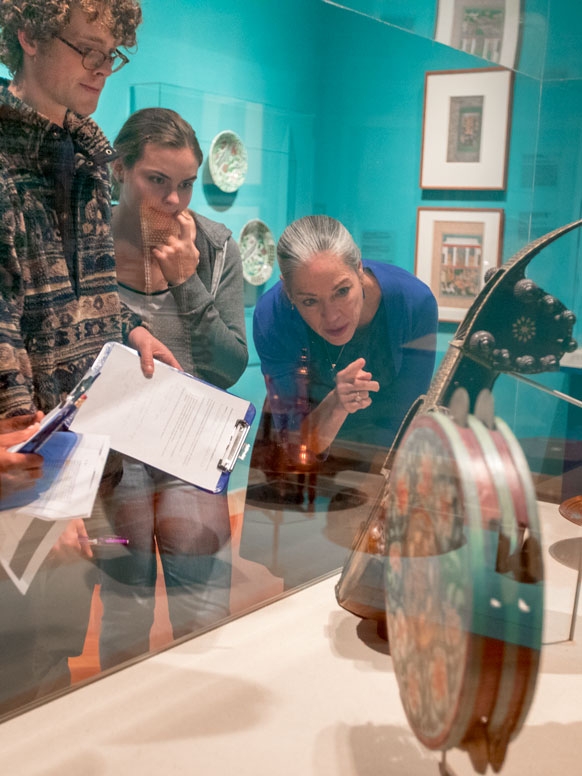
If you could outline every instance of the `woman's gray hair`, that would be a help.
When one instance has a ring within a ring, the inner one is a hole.
[[[338,256],[347,266],[355,271],[359,269],[361,261],[361,253],[348,230],[338,221],[328,216],[318,215],[303,217],[291,223],[284,231],[279,240],[277,247],[277,257],[284,284],[287,290],[291,291],[293,275],[295,271],[310,262],[314,255],[328,251]]]

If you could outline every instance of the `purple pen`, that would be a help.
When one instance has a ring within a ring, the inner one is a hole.
[[[84,537],[80,537],[80,541],[85,544],[93,546],[114,545],[128,545],[130,540],[125,537],[117,536],[105,536],[101,537],[92,538]]]

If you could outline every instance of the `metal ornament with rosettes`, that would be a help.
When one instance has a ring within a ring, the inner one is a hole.
[[[456,389],[462,387],[467,390],[471,407],[483,388],[491,389],[500,372],[508,372],[517,376],[559,369],[559,358],[578,347],[572,336],[576,316],[559,301],[525,278],[525,271],[530,261],[552,242],[582,225],[582,219],[557,229],[529,243],[492,274],[460,324],[425,396],[421,396],[409,410],[390,448],[383,465],[386,486],[381,500],[376,504],[356,540],[335,590],[339,604],[357,615],[382,621],[385,617],[383,602],[384,511],[388,493],[392,463],[407,428],[417,414],[447,407]],[[524,318],[535,320],[539,311],[548,326],[528,327],[529,337],[522,336]]]
[[[355,541],[336,588],[338,604],[357,615],[375,620],[384,627],[388,611],[388,631],[392,654],[400,664],[400,679],[409,671],[400,654],[410,637],[418,644],[427,641],[431,627],[407,633],[395,602],[399,581],[394,577],[387,585],[387,607],[384,602],[384,570],[386,558],[388,576],[410,556],[397,549],[404,536],[423,533],[407,524],[398,528],[399,499],[411,498],[406,478],[419,466],[402,465],[399,450],[405,442],[404,458],[411,455],[409,447],[415,443],[421,428],[432,427],[434,434],[450,431],[448,455],[452,467],[464,468],[463,457],[479,470],[491,465],[496,473],[486,490],[502,498],[502,530],[494,535],[497,548],[494,571],[487,565],[489,579],[512,573],[514,585],[530,585],[520,589],[522,605],[541,617],[540,593],[543,575],[535,501],[525,458],[509,429],[477,400],[484,389],[490,389],[502,371],[525,381],[528,374],[558,370],[561,357],[578,348],[572,332],[577,317],[558,300],[524,276],[528,263],[553,241],[582,225],[579,219],[532,241],[486,278],[486,284],[461,322],[426,395],[419,398],[406,416],[384,462],[385,488]],[[489,763],[496,771],[501,767],[509,741],[521,728],[530,703],[538,667],[540,622],[536,621],[533,641],[524,642],[524,618],[513,612],[505,621],[503,644],[526,651],[518,653],[525,670],[511,674],[511,657],[493,670],[499,691],[477,703],[480,691],[457,676],[457,685],[444,684],[449,697],[457,691],[459,715],[464,708],[465,720],[452,716],[439,727],[427,728],[414,715],[414,687],[405,685],[401,695],[416,735],[428,745],[444,751],[455,745],[468,750],[476,770],[483,773]],[[417,563],[412,577],[431,595],[430,576],[442,572],[443,537],[432,525],[423,540],[426,558],[438,558]],[[471,514],[476,504],[483,509],[487,502],[469,495],[469,478],[459,470],[454,497],[467,505],[463,510],[464,539],[477,535],[466,526],[479,525],[479,517]],[[466,415],[476,412],[465,433],[463,420],[455,424],[459,387],[466,391]],[[455,544],[454,525],[460,526],[458,514],[452,521],[447,521],[451,539],[445,555],[461,559],[466,543]],[[469,553],[473,563],[484,563],[491,554],[490,540],[481,536],[479,551]],[[428,662],[437,677],[447,667],[433,656]],[[481,446],[481,457],[466,451],[469,437]],[[416,622],[431,615],[429,611],[412,614]],[[433,722],[438,701],[426,711]],[[422,527],[422,510],[416,511],[413,519]],[[477,673],[468,668],[467,680],[471,685]],[[516,503],[528,504],[527,514],[520,513]],[[476,634],[471,620],[463,632]],[[422,487],[422,466],[415,492]],[[438,518],[438,509],[426,525]],[[489,530],[481,520],[481,532]],[[526,598],[535,590],[532,602]],[[433,446],[431,460],[436,460]]]

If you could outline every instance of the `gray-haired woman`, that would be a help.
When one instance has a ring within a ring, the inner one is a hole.
[[[390,445],[409,406],[428,388],[434,367],[437,303],[428,287],[403,268],[378,262],[362,261],[360,251],[346,227],[329,216],[308,216],[291,223],[284,231],[276,248],[282,280],[259,299],[254,316],[254,339],[268,390],[268,397],[275,424],[283,436],[283,440],[311,460],[323,454],[349,450],[359,462],[359,468],[375,469]]]

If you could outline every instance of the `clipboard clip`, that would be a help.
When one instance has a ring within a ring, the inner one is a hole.
[[[225,453],[218,463],[218,468],[225,472],[231,473],[238,458],[243,460],[248,452],[250,445],[244,443],[251,425],[244,420],[237,420]]]

